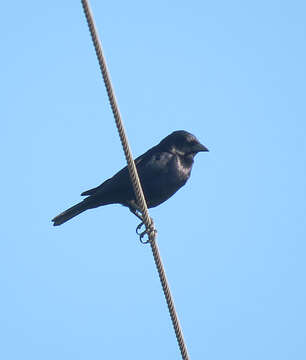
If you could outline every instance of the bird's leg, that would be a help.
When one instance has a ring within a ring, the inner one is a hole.
[[[141,212],[139,208],[135,206],[135,207],[130,206],[129,209],[132,213],[142,221],[143,221],[143,220]]]
[[[137,226],[136,231],[137,234],[140,235],[139,231],[144,224],[141,212],[139,208],[135,205],[135,206],[132,207],[132,206],[129,207],[130,211],[139,219],[141,220],[141,223]]]

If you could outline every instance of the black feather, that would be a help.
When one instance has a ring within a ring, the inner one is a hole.
[[[186,183],[190,175],[195,155],[201,151],[209,151],[193,135],[185,131],[175,131],[162,140],[161,142],[136,159],[135,162],[148,207],[155,207],[167,200]],[[110,178],[97,187],[83,192],[81,196],[89,196],[81,202],[65,211],[57,216],[52,220],[55,226],[63,223],[82,212],[88,209],[109,204],[118,203],[128,207],[132,210],[137,209],[136,201],[127,166]]]

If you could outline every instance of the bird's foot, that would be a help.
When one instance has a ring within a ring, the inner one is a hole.
[[[139,235],[140,241],[141,243],[146,244],[152,241],[157,232],[157,231],[154,227],[154,222],[152,218],[150,216],[150,226],[149,228],[142,231],[141,230],[144,225],[142,214],[140,210],[137,206],[130,206],[130,211],[141,220],[141,223],[137,226],[136,231],[137,235]],[[144,241],[144,237],[147,233],[148,239]]]
[[[141,229],[144,224],[144,222],[142,222],[139,224],[138,225],[136,228],[136,233],[137,235],[141,235],[142,232],[140,232]]]
[[[140,241],[142,244],[146,244],[152,241],[157,232],[157,231],[154,227],[154,222],[152,218],[149,219],[151,219],[151,223],[148,229],[146,229],[143,231],[141,231],[141,229],[144,225],[144,224],[143,220],[138,226],[137,225],[136,232],[139,236]],[[145,235],[148,235],[148,239],[146,241],[144,238]]]

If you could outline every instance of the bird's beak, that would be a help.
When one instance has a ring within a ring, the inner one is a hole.
[[[193,149],[195,152],[207,152],[209,151],[205,146],[200,143],[199,143],[195,145]]]

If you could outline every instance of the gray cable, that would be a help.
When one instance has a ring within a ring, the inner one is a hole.
[[[105,58],[103,54],[102,46],[98,36],[98,32],[95,25],[91,9],[87,0],[81,0],[83,8],[86,18],[100,67],[111,107],[115,120],[120,139],[125,155],[138,206],[139,206],[149,239],[154,259],[158,272],[174,329],[182,357],[183,360],[188,360],[189,358],[181,327],[176,313],[173,299],[170,290],[161,258],[156,240],[156,230],[152,221],[149,215],[148,210],[134,161],[124,128],[121,116],[110,78]]]

